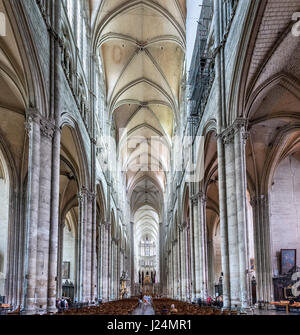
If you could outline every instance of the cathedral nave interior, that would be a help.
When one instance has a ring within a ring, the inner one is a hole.
[[[135,312],[140,294],[153,297],[153,313],[159,313],[165,304],[175,304],[181,314],[252,313],[258,309],[298,312],[300,308],[297,277],[300,270],[300,79],[299,33],[300,0],[0,0],[0,313],[53,314],[60,312],[57,301],[65,296],[72,305],[91,314]]]

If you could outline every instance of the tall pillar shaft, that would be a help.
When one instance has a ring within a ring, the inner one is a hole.
[[[194,237],[194,278],[195,283],[194,287],[195,297],[199,298],[201,294],[201,276],[200,255],[201,244],[200,239],[200,223],[199,208],[199,204],[198,193],[195,198],[193,200],[193,215]]]
[[[59,213],[59,191],[60,169],[60,147],[61,133],[59,129],[57,129],[54,135],[52,150],[52,181],[51,204],[51,216],[50,235],[49,258],[48,283],[48,312],[52,313],[56,312],[57,280],[57,269],[58,251],[58,247]]]
[[[201,282],[201,295],[202,299],[206,299],[208,294],[208,273],[207,250],[207,234],[206,211],[206,197],[201,191],[199,194],[199,211],[200,223],[199,221],[200,227],[200,248],[201,276],[200,274]]]
[[[91,288],[92,266],[92,253],[93,249],[92,232],[92,208],[93,196],[88,192],[87,191],[86,198],[86,233],[84,242],[85,256],[85,267],[84,284],[83,282],[84,288],[84,301],[86,302],[91,301]]]
[[[134,276],[135,271],[134,266],[134,222],[131,222],[130,225],[130,259],[131,267],[130,265],[131,272],[130,276],[131,280],[131,293],[132,297],[135,293],[134,290],[134,281],[135,283]]]
[[[40,132],[39,119],[34,115],[28,115],[27,128],[29,132],[29,148],[28,171],[28,185],[27,202],[28,206],[27,211],[28,215],[27,218],[28,240],[27,245],[28,253],[27,258],[26,281],[26,291],[25,306],[27,314],[33,314],[35,311],[35,299],[36,277],[37,239],[38,221],[39,199],[39,184],[40,162]]]
[[[223,141],[219,136],[217,143],[218,147],[218,164],[219,186],[219,198],[220,220],[220,226],[221,248],[221,258],[223,277],[223,307],[226,309],[230,308],[231,303],[230,298],[230,280],[229,261],[228,238],[228,227],[227,214],[226,191],[226,186],[225,163],[225,155]]]
[[[87,234],[87,192],[84,187],[79,194],[79,230],[78,228],[79,234],[78,239],[79,243],[78,254],[79,252],[78,259],[79,263],[78,290],[78,296],[79,300],[84,302],[87,296],[86,283],[86,256],[87,252],[86,248]]]
[[[235,133],[235,162],[236,184],[237,209],[238,231],[239,253],[240,281],[240,292],[241,308],[249,308],[249,294],[247,272],[248,268],[247,259],[246,237],[247,221],[247,207],[246,203],[247,195],[246,170],[245,155],[245,143],[246,139],[245,124],[239,123]]]
[[[103,265],[102,272],[102,276],[103,296],[104,301],[108,301],[109,299],[109,294],[108,279],[109,281],[108,274],[109,265],[108,263],[109,259],[108,258],[108,241],[110,232],[109,225],[110,224],[105,224],[103,228],[103,259],[102,263]]]
[[[273,300],[273,295],[272,270],[270,250],[269,209],[269,203],[267,195],[260,195],[258,196],[252,197],[251,202],[253,209],[254,231],[255,255],[256,270],[257,294],[257,301],[269,302]]]
[[[236,192],[235,173],[235,162],[234,147],[233,138],[230,133],[226,139],[225,146],[226,179],[227,208],[228,228],[228,243],[229,259],[230,281],[231,308],[240,307],[240,276],[239,253],[238,232]]]
[[[46,312],[47,308],[48,282],[49,246],[50,226],[51,197],[51,193],[52,147],[52,137],[53,133],[48,136],[46,129],[41,127],[41,142],[40,146],[41,162],[42,169],[40,171],[39,209],[38,235],[37,252],[37,304],[41,312]]]
[[[57,297],[62,297],[62,272],[63,252],[63,238],[64,232],[65,222],[61,222],[58,227],[59,231],[58,249],[57,262]]]
[[[98,299],[98,281],[97,279],[99,274],[98,274],[97,253],[97,229],[96,208],[96,198],[94,194],[93,193],[91,198],[92,206],[92,240],[91,261],[91,300],[94,301],[97,297]]]
[[[182,283],[183,295],[183,299],[186,300],[187,298],[187,259],[186,246],[187,248],[186,242],[187,236],[186,231],[186,227],[184,227],[181,233],[182,241],[182,246],[181,244],[182,249],[181,250],[182,268]]]

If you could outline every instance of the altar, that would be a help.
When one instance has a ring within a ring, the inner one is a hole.
[[[295,296],[293,293],[293,288],[294,286],[300,278],[294,278],[293,275],[300,272],[300,268],[298,267],[293,267],[287,274],[281,275],[273,278],[274,292],[274,300],[277,301],[291,301],[300,302],[300,300],[299,295]]]

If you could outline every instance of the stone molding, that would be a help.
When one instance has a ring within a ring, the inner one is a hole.
[[[222,138],[222,140],[224,145],[234,143],[234,138],[237,133],[241,133],[243,139],[245,142],[248,138],[249,134],[248,130],[248,126],[249,124],[248,119],[242,118],[237,118],[231,126],[230,126],[226,129],[218,136]]]

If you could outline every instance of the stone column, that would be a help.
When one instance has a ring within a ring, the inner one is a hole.
[[[134,276],[135,271],[134,266],[134,222],[130,222],[130,265],[131,273],[130,278],[131,276],[131,295],[133,295],[135,294],[134,289],[134,281],[135,283]]]
[[[108,278],[108,243],[109,227],[109,223],[105,223],[103,229],[103,258],[102,265],[103,263],[102,273],[102,277],[103,295],[103,299],[104,301],[108,301],[109,300],[109,296]]]
[[[108,286],[107,297],[109,301],[111,298],[111,294],[113,286],[113,281],[112,283],[113,278],[112,271],[113,271],[112,264],[112,254],[111,250],[112,240],[111,232],[112,228],[111,223],[108,225],[108,229],[107,233],[108,237],[107,242],[107,265],[108,263],[107,270],[107,280]]]
[[[93,205],[94,195],[87,191],[86,192],[86,199],[87,203],[86,208],[87,209],[86,216],[86,233],[84,242],[85,254],[85,278],[84,282],[85,290],[84,301],[89,302],[92,300],[91,293],[92,265],[92,260],[93,254],[92,256],[93,248],[92,232],[93,210]]]
[[[40,163],[42,167],[40,171],[39,207],[38,233],[37,244],[37,285],[36,289],[37,295],[37,303],[40,313],[47,313],[48,297],[48,277],[49,255],[50,226],[51,208],[51,192],[52,160],[52,143],[55,127],[51,122],[43,118],[40,118],[40,129],[41,133],[40,150]]]
[[[109,244],[109,249],[110,255],[109,259],[110,269],[109,273],[110,279],[109,277],[110,289],[110,294],[109,298],[111,301],[114,300],[114,284],[115,276],[114,269],[115,271],[114,247],[114,241],[113,237],[112,237]]]
[[[104,224],[100,224],[99,227],[100,234],[98,244],[99,242],[99,246],[98,265],[98,297],[102,299],[103,301],[103,277],[104,257],[104,249],[103,245],[104,231],[105,227]]]
[[[57,297],[62,297],[62,272],[63,252],[63,237],[64,233],[65,221],[61,222],[58,228],[59,229],[58,238],[58,247],[57,254],[58,252],[57,259]]]
[[[248,269],[246,241],[247,221],[247,206],[246,202],[247,196],[246,165],[245,158],[245,146],[247,138],[246,128],[247,124],[246,120],[238,120],[235,124],[235,162],[236,184],[237,213],[238,225],[239,258],[240,284],[240,292],[241,308],[245,309],[249,308],[249,295],[247,275],[249,269]]]
[[[78,253],[78,275],[79,273],[78,280],[78,301],[86,302],[87,293],[86,286],[86,257],[87,249],[86,251],[87,233],[87,190],[83,187],[80,192],[78,197],[79,201],[79,227],[78,231],[79,233],[78,240],[79,244]]]
[[[78,301],[76,302],[80,301],[80,295],[79,297],[80,289],[80,238],[80,215],[79,211],[80,209],[78,205],[78,227],[76,231],[75,232],[75,272],[74,293],[74,300]]]
[[[186,269],[187,260],[186,257],[186,227],[182,227],[181,236],[181,243],[182,241],[181,248],[181,255],[182,273],[182,297],[184,301],[186,301],[187,295]]]
[[[26,314],[34,314],[36,309],[35,306],[36,271],[37,245],[38,216],[39,206],[39,185],[40,163],[40,128],[38,112],[35,110],[27,110],[27,120],[25,126],[28,133],[29,139],[28,175],[27,207],[27,217],[26,224],[28,232],[28,238],[27,247],[28,253],[27,258],[26,277],[25,275],[26,281],[25,306]]]
[[[228,230],[227,213],[226,190],[225,167],[225,157],[223,141],[220,136],[217,141],[218,149],[218,164],[219,186],[219,198],[220,220],[220,226],[221,248],[221,257],[223,277],[223,309],[229,309],[231,304],[230,297],[230,280],[229,261],[228,238]]]
[[[180,227],[178,224],[177,229],[177,241],[178,239],[177,248],[177,253],[178,271],[178,297],[180,301],[182,298],[182,282],[181,277],[182,279],[181,272],[181,240],[180,231]]]
[[[186,230],[187,236],[187,246],[186,250],[187,254],[187,298],[189,302],[191,300],[192,278],[191,263],[192,265],[192,247],[191,242],[192,238],[191,227],[190,222],[187,226],[187,232]]]
[[[61,79],[61,60],[62,56],[61,52],[60,41],[51,33],[50,46],[50,56],[51,54],[50,69],[52,82],[50,86],[50,115],[53,117],[56,128],[52,144],[52,173],[51,196],[51,207],[49,256],[48,267],[48,286],[47,309],[49,313],[56,313],[56,300],[58,284],[57,278],[58,274],[57,261],[58,263],[58,245],[59,223],[59,204],[60,170],[60,154],[61,132],[59,128],[61,117]],[[54,2],[52,8],[52,15],[50,15],[55,32],[60,36],[61,30],[61,13],[62,7],[60,2]],[[61,288],[61,281],[58,286]],[[47,7],[51,8],[50,3]]]
[[[188,233],[189,239],[189,253],[190,257],[189,268],[189,281],[188,285],[189,289],[189,297],[191,301],[193,301],[195,297],[195,239],[194,232],[195,234],[194,223],[194,215],[193,211],[194,211],[193,203],[192,200],[190,205],[191,211],[190,220]]]
[[[171,298],[172,298],[172,277],[171,260],[171,251],[169,247],[168,246],[167,256],[168,254],[167,258],[168,266],[167,265],[168,271],[168,281],[167,281],[168,283],[167,287],[168,297]]]
[[[116,245],[116,241],[115,237],[113,237],[111,243],[111,285],[112,283],[111,292],[111,300],[115,300],[116,298],[115,293],[116,295],[116,285],[117,277],[116,279],[117,271],[117,264]]]
[[[176,239],[173,244],[173,255],[174,279],[174,298],[178,298],[178,254],[177,249],[178,243],[177,239]]]
[[[251,202],[253,209],[254,231],[255,255],[256,274],[257,288],[257,301],[269,302],[273,300],[273,293],[272,270],[272,260],[270,252],[271,250],[270,234],[269,219],[269,199],[268,195],[261,194],[261,195],[252,197]]]
[[[170,283],[169,287],[170,291],[170,297],[173,298],[174,294],[174,280],[173,265],[173,261],[172,246],[172,242],[170,242],[169,251],[169,269]]]
[[[58,249],[58,240],[59,218],[59,192],[60,170],[60,145],[61,133],[60,129],[56,129],[53,141],[52,162],[52,181],[51,204],[51,216],[49,256],[48,284],[48,313],[54,313],[57,311],[56,307],[57,285],[57,271]]]
[[[240,274],[239,251],[238,231],[237,210],[236,188],[235,173],[235,164],[234,141],[234,131],[230,128],[226,133],[224,138],[225,150],[226,181],[227,206],[228,228],[228,241],[229,259],[230,281],[231,304],[231,308],[235,309],[236,307],[240,307]]]
[[[200,228],[200,255],[201,269],[201,273],[200,277],[202,281],[201,290],[201,295],[202,299],[206,299],[208,296],[208,272],[207,249],[207,233],[206,210],[206,203],[207,199],[205,195],[201,192],[199,192],[199,206]]]
[[[159,281],[161,286],[161,290],[163,291],[164,275],[164,271],[161,270],[164,268],[164,267],[165,247],[163,238],[164,236],[163,230],[164,231],[163,223],[161,221],[159,224],[159,246],[158,250],[160,250],[159,265],[159,276],[157,276],[157,282]]]
[[[199,208],[199,203],[198,194],[197,194],[193,197],[192,201],[193,211],[193,220],[194,242],[194,290],[195,298],[199,298],[201,294],[201,290],[200,259],[200,247],[201,249],[200,238],[199,230],[200,228]]]
[[[97,286],[98,280],[98,273],[97,268],[98,270],[97,261],[97,228],[96,207],[96,198],[95,194],[91,193],[92,211],[92,240],[91,261],[91,300],[94,302],[97,297],[98,299],[98,290]]]

